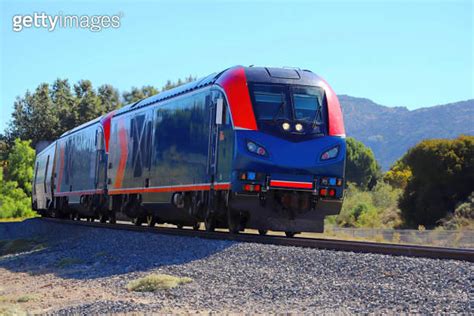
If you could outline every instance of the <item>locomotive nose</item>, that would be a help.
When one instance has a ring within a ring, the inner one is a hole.
[[[270,172],[284,173],[341,175],[343,173],[345,150],[345,142],[343,138],[339,137],[320,137],[298,142],[289,141],[281,138],[259,132],[249,131],[245,131],[238,136],[237,145],[236,164],[238,169],[253,170],[272,173]],[[255,148],[254,152],[248,149],[248,143],[256,144],[254,145],[266,154],[260,156]]]

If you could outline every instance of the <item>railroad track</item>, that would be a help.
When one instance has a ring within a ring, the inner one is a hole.
[[[394,244],[369,242],[339,240],[316,238],[298,237],[290,238],[279,236],[263,236],[252,234],[230,234],[226,232],[208,232],[200,230],[182,229],[162,227],[156,227],[152,228],[143,226],[136,226],[129,224],[106,224],[95,222],[75,221],[50,218],[42,218],[41,220],[48,222],[71,225],[77,225],[89,227],[97,227],[109,229],[122,230],[160,234],[164,234],[211,239],[225,240],[243,242],[250,242],[286,246],[291,246],[323,249],[361,253],[368,253],[392,255],[397,256],[420,257],[439,259],[447,259],[460,260],[474,262],[474,249],[451,248],[426,246]]]

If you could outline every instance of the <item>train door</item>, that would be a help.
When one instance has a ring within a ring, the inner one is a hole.
[[[105,146],[104,132],[103,131],[102,126],[99,126],[96,131],[96,160],[95,167],[96,165],[95,184],[95,189],[103,189],[105,188],[107,161]]]
[[[210,128],[209,135],[208,158],[208,172],[210,180],[211,186],[212,187],[217,178],[216,178],[218,166],[217,167],[218,159],[218,146],[219,128],[221,124],[222,118],[223,104],[223,100],[218,98],[211,98],[209,116],[209,124]]]
[[[219,127],[217,141],[217,159],[216,182],[223,185],[230,184],[232,169],[232,164],[234,148],[234,130],[233,130],[230,112],[223,94],[219,91],[217,98],[218,100],[222,100],[222,110],[217,112]]]
[[[145,188],[151,185],[150,177],[151,157],[151,147],[153,126],[152,123],[153,110],[141,111],[135,114],[131,120],[132,161],[131,162],[132,166],[133,183],[133,187]]]

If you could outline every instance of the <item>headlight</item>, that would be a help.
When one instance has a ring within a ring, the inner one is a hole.
[[[247,148],[249,152],[262,156],[267,156],[267,153],[266,149],[262,146],[258,145],[255,143],[251,141],[247,141]]]
[[[299,123],[298,122],[295,126],[296,131],[299,132],[303,131],[303,125]]]
[[[328,150],[321,155],[320,159],[323,160],[327,160],[332,159],[336,157],[337,157],[339,150],[339,145]]]

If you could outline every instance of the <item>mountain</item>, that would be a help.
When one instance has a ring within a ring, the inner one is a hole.
[[[411,111],[404,107],[389,107],[377,104],[369,99],[340,95],[339,98],[343,112],[347,136],[355,138],[370,147],[384,170],[389,169],[390,165],[402,156],[408,149],[424,139],[433,138],[456,138],[461,134],[474,135],[474,99],[419,109]]]

